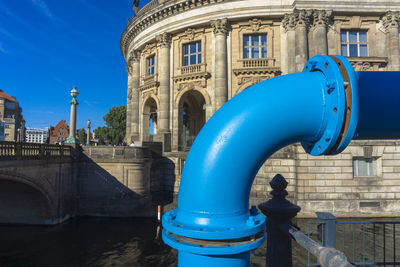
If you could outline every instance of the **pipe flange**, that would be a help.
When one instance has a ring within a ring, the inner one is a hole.
[[[323,89],[324,90],[325,110],[323,126],[325,130],[321,133],[321,137],[315,142],[302,142],[302,145],[306,152],[314,156],[323,155],[332,155],[340,153],[349,143],[354,135],[358,119],[358,105],[356,104],[357,86],[357,81],[354,70],[348,60],[340,56],[315,56],[308,61],[302,72],[312,72],[319,71],[326,77],[326,84]]]
[[[163,224],[163,240],[170,246],[176,249],[198,254],[207,255],[229,255],[251,250],[255,249],[263,243],[265,239],[265,217],[261,214],[249,215],[248,219],[244,223],[236,224],[234,223],[228,227],[215,226],[211,225],[193,225],[178,221],[176,214],[177,210],[173,210],[166,213],[163,217],[162,226]]]

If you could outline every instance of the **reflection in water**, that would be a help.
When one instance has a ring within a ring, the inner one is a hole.
[[[0,267],[41,266],[166,266],[176,266],[177,253],[159,241],[155,240],[157,224],[156,220],[150,219],[140,219],[80,218],[75,218],[61,225],[52,227],[24,226],[0,226]]]
[[[114,266],[145,267],[150,266],[173,267],[177,266],[177,252],[166,245],[160,240],[156,240],[158,223],[155,219],[126,218],[122,219],[100,218],[85,218],[76,218],[57,226],[48,227],[32,226],[0,226],[0,267],[24,267],[37,266],[44,267],[49,266],[54,267],[96,266],[103,267]],[[292,241],[293,247],[293,267],[307,266],[307,251]],[[261,247],[251,254],[251,267],[265,266],[266,246],[266,241]],[[369,253],[372,238],[370,229],[366,228],[366,236],[355,234],[356,243],[359,247],[363,237],[366,241],[366,249],[369,260],[373,252]],[[351,260],[352,231],[345,229],[345,235],[351,238],[346,241],[345,248],[347,256]],[[303,233],[307,233],[307,223],[310,219],[298,219],[294,222],[300,227]],[[378,231],[376,236],[377,252],[376,259],[381,258],[377,251],[382,251],[382,234]],[[341,250],[342,236],[341,227],[337,227],[337,247]],[[387,243],[394,239],[394,235],[387,231]],[[394,253],[387,250],[387,256],[391,257]],[[400,249],[400,244],[396,246],[396,250]],[[355,259],[359,260],[358,253]],[[311,259],[312,264],[316,259]]]

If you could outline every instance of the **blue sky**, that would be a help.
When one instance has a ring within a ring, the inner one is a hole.
[[[70,98],[69,92],[75,84],[79,90],[77,128],[85,127],[88,119],[92,120],[92,127],[96,128],[104,125],[103,117],[112,106],[126,105],[126,87],[127,78],[125,68],[126,64],[121,54],[119,45],[120,37],[127,24],[127,18],[133,17],[132,0],[0,0],[0,89],[17,98],[22,108],[27,127],[45,128],[51,125],[55,126],[63,118],[69,125]],[[144,5],[149,1],[141,0],[140,7]]]

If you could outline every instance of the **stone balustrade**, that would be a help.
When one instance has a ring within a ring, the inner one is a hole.
[[[242,63],[242,67],[245,68],[251,68],[270,67],[275,67],[275,59],[273,58],[252,58],[250,59],[244,59],[240,60]]]
[[[8,142],[4,141],[0,143],[0,159],[40,159],[51,158],[70,157],[72,154],[71,150],[73,149],[69,146],[58,145],[46,144],[24,143],[14,142]]]
[[[206,71],[205,70],[205,64],[198,64],[194,65],[186,66],[181,67],[181,73],[182,75],[187,74],[202,72]]]

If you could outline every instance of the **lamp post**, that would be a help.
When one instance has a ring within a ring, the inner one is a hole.
[[[70,119],[70,129],[69,136],[66,140],[65,143],[72,144],[78,143],[78,141],[76,138],[76,114],[78,102],[77,102],[76,98],[79,94],[75,85],[71,91],[70,92],[71,97],[72,95],[72,99],[70,102],[71,106]]]
[[[90,135],[91,123],[90,119],[88,119],[87,124],[87,137],[86,144],[89,145],[90,145]]]

